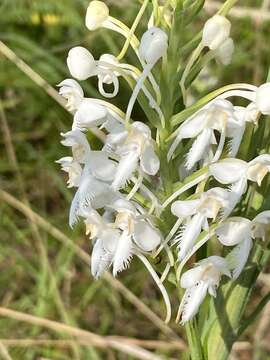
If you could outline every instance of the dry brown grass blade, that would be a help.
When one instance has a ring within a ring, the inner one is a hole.
[[[45,346],[50,346],[63,348],[67,348],[76,342],[77,343],[82,346],[88,347],[92,345],[87,341],[81,339],[71,340],[67,339],[63,340],[38,339],[32,339],[26,338],[24,339],[0,339],[0,343],[7,347],[22,347]],[[107,339],[115,340],[132,344],[140,346],[147,349],[175,350],[185,350],[186,346],[184,342],[180,341],[167,341],[149,340],[145,340],[133,338],[129,338],[120,336],[107,336]]]
[[[229,15],[233,17],[240,18],[248,17],[255,21],[269,21],[270,19],[270,12],[264,10],[247,7],[234,6],[230,11]],[[219,10],[222,4],[221,2],[213,1],[206,1],[204,7],[207,12],[212,14]]]
[[[118,340],[100,336],[94,333],[71,326],[47,319],[38,317],[24,313],[1,307],[0,308],[0,316],[8,317],[15,320],[25,322],[34,325],[45,327],[54,331],[59,332],[62,334],[65,333],[76,338],[83,339],[89,342],[93,346],[105,349],[109,347],[143,360],[160,360],[162,359],[158,356],[136,345],[133,345],[126,342],[122,342]]]
[[[0,52],[13,63],[26,75],[34,82],[40,87],[51,97],[61,106],[66,110],[65,104],[66,106],[66,100],[58,94],[58,92],[45,80],[37,73],[27,64],[19,57],[5,44],[0,40]],[[93,134],[103,142],[105,141],[105,136],[103,132],[97,128],[90,129]]]
[[[7,192],[0,190],[0,198],[11,206],[15,208],[24,214],[27,218],[31,218],[37,225],[47,232],[53,237],[62,243],[70,248],[89,266],[90,262],[90,257],[84,250],[79,247],[68,237],[58,229],[51,224],[42,217],[34,212],[31,208],[25,205]],[[117,290],[132,304],[147,318],[166,335],[174,338],[179,339],[176,333],[168,326],[147,306],[136,296],[119,281],[107,272],[104,276],[104,278],[113,288]]]
[[[7,349],[5,344],[0,341],[0,355],[1,355],[3,360],[13,360],[10,355]]]

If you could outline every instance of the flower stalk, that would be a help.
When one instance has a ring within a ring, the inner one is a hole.
[[[175,285],[179,298],[179,305],[176,322],[184,327],[189,346],[189,358],[193,360],[227,359],[232,346],[245,326],[242,322],[245,308],[256,278],[269,259],[270,211],[265,200],[269,183],[270,159],[266,118],[269,114],[270,82],[258,86],[244,83],[229,84],[213,91],[186,107],[187,100],[200,71],[214,62],[221,66],[227,66],[233,59],[234,44],[230,34],[231,22],[225,17],[237,0],[227,0],[216,14],[206,21],[201,32],[187,40],[180,35],[192,24],[203,5],[203,0],[167,1],[161,6],[159,2],[144,0],[131,28],[109,14],[109,8],[103,1],[90,1],[86,14],[86,26],[91,32],[101,28],[116,32],[125,38],[125,43],[117,57],[113,54],[103,54],[97,61],[88,49],[81,47],[71,49],[67,58],[67,64],[72,78],[61,81],[59,92],[67,101],[67,107],[73,117],[72,129],[63,135],[62,144],[69,148],[71,154],[57,161],[68,175],[67,186],[75,189],[70,209],[70,226],[74,227],[79,220],[84,222],[92,249],[91,268],[92,276],[97,279],[110,269],[115,277],[130,266],[134,257],[138,258],[152,277],[163,298],[166,308],[165,323],[171,320],[171,294],[166,289],[168,280]],[[101,99],[86,97],[78,81],[87,81],[91,78],[96,78]],[[119,109],[111,100],[117,97],[122,86],[122,77],[131,90],[125,110]],[[101,148],[88,142],[87,132],[97,128],[105,142]],[[130,47],[134,56],[130,64],[123,62]],[[137,100],[144,113],[138,120],[135,111]],[[144,31],[140,39],[136,34],[140,27]],[[150,260],[160,256],[160,265]],[[235,99],[241,100],[242,106],[235,105]],[[148,28],[143,28],[142,20],[146,20]]]

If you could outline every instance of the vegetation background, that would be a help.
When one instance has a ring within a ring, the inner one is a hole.
[[[66,189],[65,178],[55,161],[67,153],[60,143],[60,132],[66,132],[70,127],[72,119],[54,90],[59,82],[69,76],[65,61],[69,48],[79,45],[89,48],[96,58],[104,52],[117,54],[123,44],[123,39],[105,30],[90,33],[83,24],[88,0],[0,0],[0,228],[0,359],[8,360],[127,359],[177,359],[184,358],[185,346],[180,326],[172,323],[169,328],[162,324],[163,310],[162,300],[146,271],[136,260],[132,262],[131,267],[115,280],[109,275],[98,281],[94,281],[90,274],[89,266],[90,240],[84,235],[83,226],[78,226],[72,231],[67,225],[69,206],[74,191]],[[224,68],[213,63],[194,84],[192,97],[197,98],[220,86],[235,82],[246,82],[258,85],[266,80],[270,56],[270,0],[240,0],[228,16],[232,22],[232,34],[236,47],[232,64]],[[270,308],[268,304],[260,317],[249,331],[245,333],[235,347],[230,359],[270,359]],[[108,0],[112,15],[131,25],[139,6],[138,0]],[[221,2],[207,1],[200,15],[182,36],[189,39],[197,33],[209,15],[215,12]],[[248,308],[255,308],[257,300],[267,293],[270,287],[270,275],[263,274],[255,285],[255,295]],[[83,85],[88,96],[98,96],[93,80]],[[122,95],[113,101],[122,108],[128,101],[128,91],[122,91]],[[170,285],[166,283],[171,293],[173,307],[177,309],[177,297]],[[142,120],[142,114],[138,108],[134,116]],[[143,23],[139,30],[143,32],[145,28]],[[5,309],[16,309],[16,313]],[[83,329],[89,332],[81,332],[77,329]],[[54,324],[45,319],[55,320]],[[132,60],[128,52],[127,60]]]

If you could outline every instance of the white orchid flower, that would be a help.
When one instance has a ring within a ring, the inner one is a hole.
[[[185,293],[183,297],[179,309],[178,316],[179,318],[181,314],[181,324],[184,324],[195,316],[199,308],[207,294],[207,292],[212,296],[216,297],[216,289],[219,285],[220,280],[222,275],[230,277],[230,273],[227,262],[224,258],[217,256],[211,256],[197,263],[197,266],[189,270],[182,275],[181,279],[180,284],[182,288],[186,289]]]
[[[121,237],[119,239],[115,251],[113,263],[113,273],[114,275],[126,268],[136,249],[140,252],[149,252],[155,249],[161,243],[161,237],[160,233],[145,220],[141,218],[140,214],[137,212],[135,207],[129,201],[120,199],[115,202],[111,207],[116,211],[115,222],[116,227],[122,231]]]
[[[114,180],[112,184],[113,189],[117,190],[124,186],[136,170],[140,170],[149,175],[154,175],[158,172],[160,164],[159,159],[154,150],[154,143],[151,136],[151,130],[147,125],[141,122],[134,122],[130,127],[128,131],[118,133],[111,136],[111,140],[113,141],[112,146],[119,144],[116,149],[116,153],[120,156],[120,158]]]
[[[188,253],[192,248],[202,229],[208,230],[209,226],[208,223],[208,219],[212,219],[215,220],[218,214],[228,207],[229,199],[228,191],[224,189],[216,187],[209,190],[201,195],[200,198],[193,200],[176,201],[172,204],[171,209],[172,213],[179,218],[183,219],[187,219],[186,223],[174,239],[174,243],[177,242],[179,251],[178,255],[179,261],[183,260]]]
[[[92,210],[85,220],[87,228],[87,232],[91,234],[92,239],[96,238],[97,240],[93,249],[95,258],[92,262],[92,271],[93,275],[100,274],[96,269],[105,269],[104,266],[106,263],[106,268],[111,265],[113,266],[113,275],[115,276],[120,272],[126,269],[131,259],[136,252],[149,252],[155,249],[161,242],[161,234],[145,220],[141,218],[135,207],[129,202],[122,199],[118,199],[111,205],[111,209],[115,212],[115,217],[114,222],[109,222],[103,217],[96,212]],[[104,259],[109,260],[104,262]]]
[[[229,38],[231,28],[231,24],[230,21],[223,16],[219,15],[214,15],[213,17],[206,21],[205,25],[204,25],[202,37],[202,42],[203,46],[208,47],[212,50],[216,50],[221,46],[223,45],[225,41]]]
[[[69,223],[72,228],[78,220],[79,216],[84,216],[84,212],[88,209],[99,209],[113,202],[119,196],[111,188],[110,184],[114,178],[116,169],[116,163],[112,160],[110,160],[105,152],[99,151],[91,151],[85,160],[85,165],[82,172],[78,189],[73,198],[70,209],[69,219]]]
[[[197,162],[205,158],[206,154],[208,154],[212,144],[216,144],[216,139],[214,133],[215,130],[221,132],[220,141],[215,154],[213,161],[216,161],[221,155],[225,140],[227,128],[233,124],[237,126],[238,121],[234,114],[234,110],[233,106],[229,101],[222,99],[218,99],[208,104],[195,115],[185,121],[179,128],[177,132],[177,136],[169,149],[167,157],[169,162],[179,143],[184,139],[188,139],[195,138],[192,146],[187,156],[186,162],[186,166],[189,171]]]
[[[113,267],[113,275],[115,276],[121,271],[127,268],[134,254],[136,255],[144,264],[161,292],[165,302],[167,313],[165,323],[169,322],[171,315],[171,307],[169,298],[166,290],[161,281],[155,272],[151,265],[143,254],[153,251],[161,242],[161,236],[159,232],[139,214],[133,204],[126,200],[118,199],[109,207],[114,211],[114,222],[111,214],[108,217],[106,211],[102,217],[96,212],[92,210],[86,217],[87,232],[91,234],[91,238],[95,240],[91,261],[91,270],[93,277],[98,278],[106,270],[111,266]]]
[[[77,110],[84,97],[83,89],[81,87],[78,83],[78,82],[72,79],[67,79],[56,85],[61,88],[59,90],[59,94],[64,97],[67,101],[66,108],[72,113]]]
[[[137,82],[129,101],[126,113],[126,122],[128,122],[130,118],[134,104],[139,93],[143,86],[145,79],[150,76],[151,70],[161,57],[162,58],[166,54],[168,46],[168,37],[166,33],[161,29],[156,27],[152,27],[147,30],[143,35],[140,42],[139,53],[141,60],[145,62],[146,64],[142,73],[140,77]]]
[[[113,55],[107,54],[102,55],[99,61],[96,61],[91,53],[85,47],[78,46],[71,49],[68,54],[67,60],[67,64],[70,72],[73,77],[78,80],[85,80],[89,78],[94,76],[98,76],[98,87],[101,95],[108,98],[111,98],[116,96],[119,90],[119,82],[118,78],[119,74],[115,69],[118,65],[118,61]],[[106,84],[113,84],[114,88],[112,93],[108,93],[104,90],[103,86],[104,82]]]
[[[242,217],[233,217],[229,218],[217,228],[216,233],[219,240],[224,246],[235,246],[233,250],[229,254],[227,257],[230,269],[232,269],[233,279],[237,279],[242,271],[248,259],[249,254],[252,247],[252,239],[259,238],[264,240],[270,229],[270,211],[264,211],[255,217],[252,221]]]
[[[60,88],[58,93],[67,99],[67,109],[74,114],[72,130],[77,130],[84,131],[95,127],[102,126],[105,128],[119,127],[123,128],[123,125],[121,125],[122,118],[111,108],[109,104],[103,101],[91,98],[84,97],[83,89],[81,87],[78,82],[72,79],[66,79],[58,85]]]
[[[71,157],[67,156],[60,159],[55,162],[61,164],[61,169],[66,172],[68,173],[68,178],[67,185],[68,183],[68,188],[74,187],[78,187],[79,186],[82,170],[82,168],[80,164]]]
[[[91,149],[86,137],[81,131],[77,130],[73,130],[65,133],[61,133],[61,136],[65,137],[64,138],[61,142],[62,145],[73,148],[72,149],[73,159],[78,162],[80,163],[84,163],[86,162],[86,158],[89,156]]]
[[[85,216],[86,232],[94,242],[93,250],[91,257],[91,272],[94,278],[98,278],[102,275],[104,271],[108,270],[112,263],[117,242],[120,236],[120,230],[113,227],[111,223],[107,220],[105,215],[102,216],[96,211],[92,209],[90,211],[86,212]]]
[[[260,155],[249,162],[244,161],[239,159],[229,158],[221,160],[216,163],[210,165],[209,170],[210,174],[218,181],[223,184],[230,184],[230,206],[224,214],[224,216],[228,216],[229,213],[235,206],[240,199],[242,195],[246,190],[248,180],[255,182],[260,186],[263,180],[266,175],[270,170],[270,155],[264,154],[265,155]]]

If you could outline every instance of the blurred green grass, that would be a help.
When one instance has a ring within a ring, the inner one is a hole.
[[[43,246],[42,250],[33,230],[24,216],[1,200],[0,205],[0,305],[31,314],[73,324],[101,335],[118,335],[146,339],[163,340],[167,337],[104,280],[93,281],[89,269],[69,248],[62,245],[45,231],[39,230]],[[32,208],[39,214],[66,234],[80,247],[89,253],[91,244],[85,235],[81,225],[72,231],[68,228],[67,222],[69,206],[73,192],[66,189],[65,178],[54,161],[67,153],[60,143],[60,131],[66,132],[71,124],[71,116],[14,65],[0,53],[0,103],[7,121],[18,163],[21,179],[7,151],[6,138],[2,130],[0,138],[0,187],[22,200],[24,191]],[[89,34],[84,25],[84,16],[88,0],[32,0],[1,0],[0,5],[0,40],[7,45],[34,70],[55,87],[57,83],[69,76],[65,62],[68,50],[73,46],[80,45],[88,47],[96,57],[105,52],[118,53],[124,40],[104,30]],[[232,17],[232,33],[236,46],[232,64],[225,68],[213,64],[206,78],[197,82],[193,90],[193,97],[202,96],[210,89],[209,76],[215,78],[215,87],[235,82],[247,82],[259,84],[265,81],[270,57],[269,21],[260,22],[248,17],[238,18]],[[15,347],[9,349],[11,359],[31,360],[44,358],[57,359],[133,359],[111,349],[99,350],[89,347],[58,348],[54,346],[32,346],[26,349]],[[164,308],[158,292],[142,266],[135,259],[129,269],[119,276],[120,280],[163,319]],[[43,328],[22,323],[0,317],[0,338],[26,338],[59,339],[61,334],[56,334]],[[139,5],[137,1],[111,1],[112,14],[130,25]],[[209,15],[204,11],[185,34],[178,34],[188,40],[194,36]],[[122,109],[128,99],[128,91],[123,90],[120,97],[113,101]],[[88,96],[97,96],[93,80],[83,85]],[[237,5],[259,8],[262,1],[242,0]],[[160,351],[166,358],[179,357],[175,351]],[[177,308],[177,299],[172,287],[166,283],[172,295],[173,308]],[[176,331],[181,337],[181,327],[171,324]],[[143,116],[138,107],[135,115],[139,119]],[[46,256],[50,262],[51,272],[46,261]],[[132,54],[128,53],[127,60],[132,59]],[[139,34],[144,30],[141,25]]]

